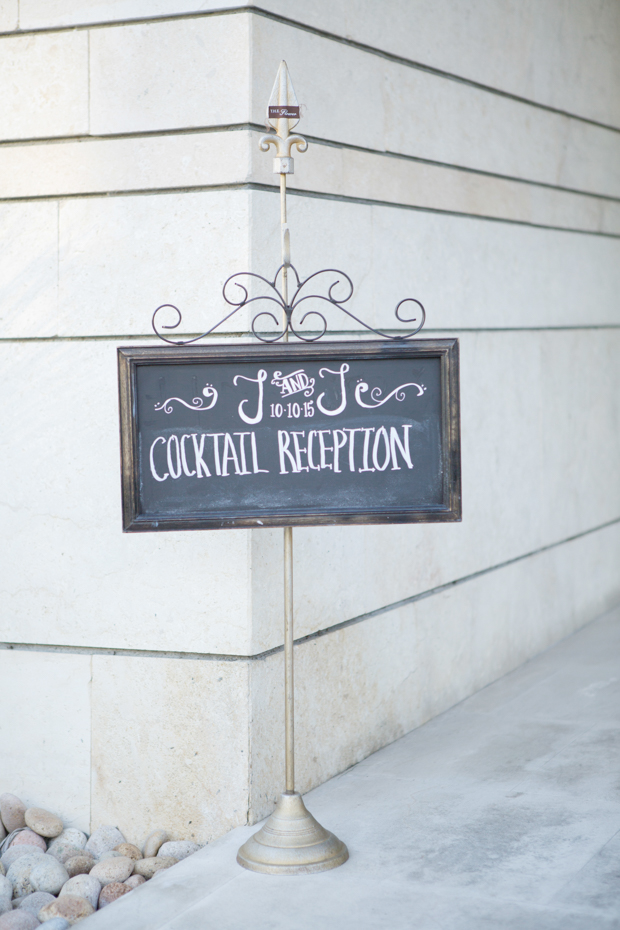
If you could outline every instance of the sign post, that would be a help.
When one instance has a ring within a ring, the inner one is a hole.
[[[286,205],[286,175],[295,171],[291,148],[306,151],[307,141],[290,130],[299,122],[299,108],[285,63],[281,63],[268,108],[268,121],[274,130],[259,140],[263,152],[275,145],[274,172],[280,174],[282,263],[272,281],[250,272],[237,273],[226,281],[222,296],[233,309],[217,324],[201,336],[175,341],[160,331],[178,328],[182,313],[170,304],[156,309],[152,328],[170,347],[119,348],[119,368],[124,532],[276,526],[284,527],[285,789],[264,826],[241,847],[236,860],[248,870],[277,874],[324,871],[342,864],[349,857],[345,844],[319,824],[307,810],[295,786],[294,721],[293,526],[458,521],[461,517],[458,346],[457,339],[407,341],[423,327],[424,307],[412,297],[400,302],[395,312],[398,321],[418,324],[413,331],[394,335],[371,328],[345,305],[354,292],[348,275],[330,268],[301,280],[291,261]],[[249,303],[269,302],[252,320],[252,332],[263,345],[193,346]],[[316,301],[328,303],[383,339],[316,344],[328,327]],[[256,329],[261,318],[279,323],[272,310],[274,303],[282,308],[282,328],[267,334]],[[319,320],[319,333],[299,328],[309,316]],[[160,313],[175,312],[175,322],[159,327]],[[401,307],[413,303],[417,317],[404,318]],[[289,344],[289,333],[302,344]]]

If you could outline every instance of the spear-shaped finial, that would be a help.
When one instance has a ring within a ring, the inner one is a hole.
[[[300,119],[300,109],[287,66],[284,60],[280,63],[267,108],[267,124],[275,130],[275,136],[272,132],[262,136],[259,143],[260,149],[266,152],[272,144],[276,147],[277,155],[274,159],[273,172],[280,174],[294,174],[294,160],[291,156],[291,149],[294,144],[300,152],[306,151],[308,145],[306,140],[298,134],[291,134],[291,130],[297,125]]]

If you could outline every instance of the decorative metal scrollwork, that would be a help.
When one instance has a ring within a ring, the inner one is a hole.
[[[304,342],[316,342],[327,333],[327,319],[318,309],[306,309],[298,322],[293,322],[294,313],[308,300],[320,300],[340,310],[367,330],[387,340],[398,341],[409,339],[416,335],[424,325],[426,316],[424,308],[420,301],[414,298],[406,298],[399,302],[394,311],[396,319],[402,323],[418,323],[418,315],[410,318],[402,315],[401,308],[409,302],[419,308],[420,321],[416,328],[407,333],[393,335],[374,328],[358,317],[344,304],[350,300],[354,291],[354,286],[349,276],[344,272],[330,268],[315,272],[302,281],[293,265],[281,265],[272,281],[252,272],[239,272],[229,277],[223,287],[223,298],[233,309],[217,323],[201,335],[185,340],[173,340],[162,334],[161,330],[176,330],[182,321],[181,311],[173,304],[163,304],[155,310],[152,320],[153,329],[157,336],[167,343],[180,346],[192,344],[210,335],[240,310],[250,304],[262,301],[276,305],[283,312],[286,325],[281,324],[272,309],[262,309],[252,318],[251,331],[255,337],[266,344],[281,341],[287,332]],[[284,299],[282,291],[278,286],[278,279],[285,270],[294,274],[295,290],[288,304]],[[262,333],[257,330],[257,322],[262,318],[271,320],[280,330],[274,333]],[[326,282],[322,293],[310,293],[315,287],[306,288],[310,281],[316,283],[322,275],[330,275],[336,278]],[[158,325],[158,313],[171,308],[177,316],[175,323]],[[301,332],[299,328],[309,319],[315,317],[321,330],[312,334]],[[262,293],[250,297],[250,282],[260,282]],[[339,289],[344,289],[344,296],[337,296]]]

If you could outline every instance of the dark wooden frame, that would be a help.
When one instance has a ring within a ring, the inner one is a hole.
[[[234,528],[255,528],[259,526],[277,526],[387,524],[418,522],[456,522],[461,520],[459,362],[458,339],[418,340],[402,343],[374,341],[314,343],[308,344],[196,346],[178,347],[124,347],[118,349],[119,376],[123,526],[125,532]],[[182,517],[163,514],[159,518],[139,514],[136,406],[135,399],[136,370],[139,365],[193,363],[200,361],[226,362],[284,362],[378,358],[423,358],[439,357],[441,361],[442,446],[445,464],[443,480],[443,506],[434,509],[386,511],[299,514],[287,513],[270,516],[263,514],[234,518],[191,514]]]

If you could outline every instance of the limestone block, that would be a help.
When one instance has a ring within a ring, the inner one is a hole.
[[[2,139],[22,139],[69,135],[88,132],[88,38],[86,33],[78,31],[19,36],[0,37],[0,84],[3,88],[0,104],[0,131]]]
[[[25,334],[44,336],[56,335],[58,328],[57,288],[58,284],[58,205],[52,202],[0,203],[0,236],[4,245],[0,254],[0,333],[3,338],[18,337]]]
[[[247,121],[250,87],[250,21],[247,14],[150,23],[93,31],[90,40],[91,80],[90,84],[91,130],[94,134],[195,126],[228,125]]]
[[[253,122],[264,121],[264,102],[273,82],[273,61],[283,57],[295,63],[294,80],[298,99],[308,106],[301,131],[309,135],[381,151],[388,151],[495,173],[614,196],[620,192],[620,141],[615,131],[581,122],[510,98],[406,66],[366,52],[263,17],[256,17],[253,22],[253,38],[260,51],[253,59]],[[334,86],[346,87],[355,79],[356,95],[334,94]]]
[[[24,197],[109,192],[180,189],[242,183],[249,180],[250,154],[256,142],[257,135],[242,131],[103,139],[7,147],[0,149],[0,169],[2,173],[0,197]]]
[[[5,32],[10,32],[18,27],[19,13],[18,0],[0,0],[0,31]]]
[[[34,652],[0,649],[0,672],[3,712],[0,722],[0,741],[3,748],[0,754],[0,783],[12,786],[27,804],[45,804],[59,814],[65,823],[88,829],[90,797],[90,656]]]
[[[356,289],[350,302],[353,312],[374,326],[394,327],[394,307],[405,296],[419,297],[427,309],[427,330],[589,325],[620,322],[620,313],[615,295],[620,287],[620,241],[611,238],[576,234],[461,217],[335,201],[294,195],[288,197],[293,261],[303,277],[326,266],[342,269],[352,278]],[[253,266],[257,269],[275,268],[278,258],[274,248],[279,232],[279,206],[277,194],[255,191],[251,199],[253,214],[262,218],[252,233]],[[329,314],[330,327],[340,330],[358,328],[354,321],[345,321],[341,312]]]
[[[245,821],[247,811],[248,755],[248,676],[246,662],[205,661],[98,656],[93,658],[93,774],[92,807],[93,827],[102,822],[116,822],[127,837],[144,837],[155,822],[172,837],[204,843]],[[130,725],[125,707],[132,706]]]
[[[11,611],[3,624],[4,641],[233,654],[247,654],[249,643],[248,533],[242,530],[211,533],[122,534],[121,525],[116,357],[113,343],[75,341],[66,343],[5,343],[2,376],[11,389],[13,426],[8,423],[3,434],[7,442],[25,442],[29,454],[6,457],[5,479],[12,489],[11,505],[6,515],[5,566],[14,594]],[[59,778],[56,790],[39,798],[65,818],[65,809],[54,801],[59,786],[70,788],[71,778]],[[37,564],[37,585],[32,585],[32,565]],[[63,694],[67,687],[60,677],[56,685]],[[20,700],[21,689],[15,688],[15,701]],[[50,468],[50,455],[57,466]]]
[[[152,333],[151,320],[154,310],[162,303],[173,303],[182,309],[184,332],[203,332],[225,316],[228,308],[222,297],[222,285],[233,272],[250,268],[248,231],[250,196],[247,192],[224,191],[153,196],[65,201],[60,207],[60,252],[59,267],[62,314],[60,330],[68,335]],[[248,327],[246,311],[241,311],[223,329],[243,332]],[[85,301],[90,311],[84,314]]]
[[[466,7],[458,0],[439,0],[431,6],[421,0],[385,0],[380,7],[357,0],[335,5],[327,0],[307,0],[301,5],[295,0],[266,0],[262,9],[412,61],[540,103],[609,124],[620,125],[620,113],[614,80],[618,61],[608,36],[618,34],[618,8],[614,0],[595,5],[570,5],[554,0],[541,9],[536,0],[527,0],[512,10],[492,0]],[[22,29],[40,28],[220,10],[237,6],[233,1],[211,0],[199,3],[194,0],[20,0],[20,24]],[[6,0],[6,29],[15,29],[17,0]]]
[[[296,731],[296,788],[305,792],[490,683],[617,603],[620,593],[616,568],[620,554],[620,528],[618,524],[451,588],[439,594],[295,647]],[[270,811],[283,783],[283,754],[276,749],[283,744],[282,654],[251,664],[252,721],[250,822],[258,821]]]

